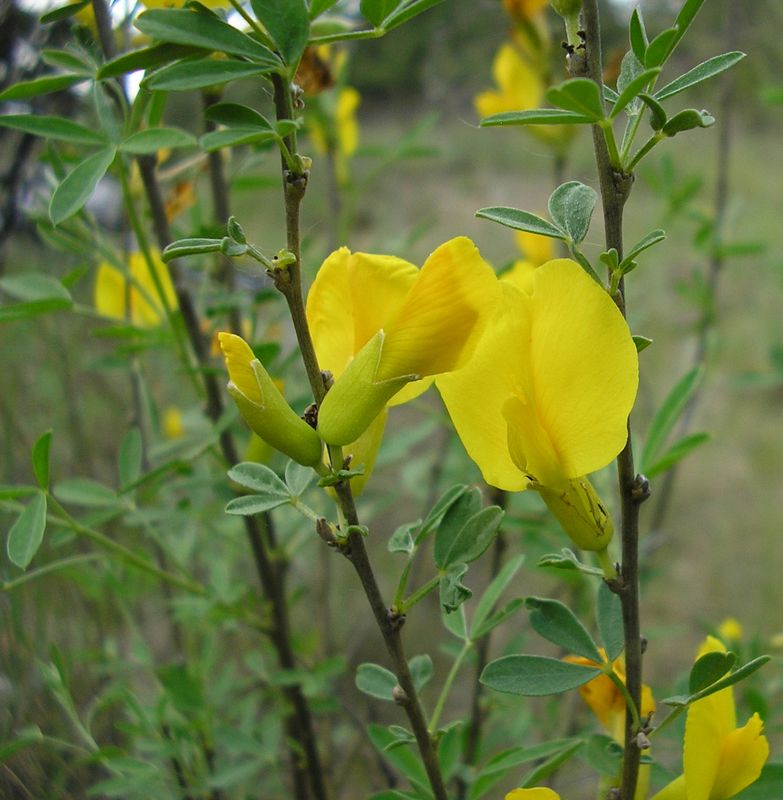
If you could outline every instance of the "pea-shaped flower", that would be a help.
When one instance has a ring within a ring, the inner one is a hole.
[[[219,339],[230,380],[227,388],[246,423],[260,438],[295,461],[306,466],[313,466],[321,462],[322,444],[316,432],[293,411],[250,347],[241,337],[225,332],[220,332]]]
[[[318,431],[327,444],[348,445],[356,441],[389,404],[403,403],[425,390],[430,383],[424,379],[459,368],[466,363],[490,320],[499,291],[494,273],[470,240],[461,236],[444,243],[431,254],[421,269],[393,256],[354,253],[344,247],[329,256],[321,268],[307,298],[307,316],[320,366],[332,372],[336,380],[319,409]]]
[[[762,735],[763,724],[758,714],[754,713],[743,727],[737,727],[736,712],[732,686],[692,703],[688,708],[683,753],[683,774],[654,796],[653,800],[729,800],[756,780],[769,755],[769,747],[766,737]],[[699,657],[708,652],[726,652],[725,646],[713,637],[708,637],[698,653]]]
[[[536,489],[578,547],[603,551],[612,536],[612,523],[586,475],[605,466],[619,453],[627,439],[627,421],[638,386],[638,357],[627,324],[608,294],[573,261],[559,258],[534,269],[524,291],[506,281],[499,281],[502,296],[492,322],[469,363],[462,370],[437,378],[437,384],[463,444],[489,484],[509,491]]]

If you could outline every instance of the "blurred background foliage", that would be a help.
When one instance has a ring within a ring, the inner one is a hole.
[[[1,229],[0,279],[38,270],[69,281],[78,311],[0,323],[0,484],[31,483],[30,448],[43,431],[52,427],[54,481],[86,477],[116,488],[118,447],[134,421],[133,393],[142,392],[154,433],[153,458],[175,461],[169,482],[140,489],[134,506],[112,535],[199,574],[224,599],[224,609],[197,598],[170,597],[151,580],[108,560],[89,561],[0,596],[0,737],[9,741],[24,726],[38,726],[48,741],[18,751],[0,774],[0,795],[11,797],[83,797],[83,786],[106,776],[89,756],[91,734],[109,754],[135,736],[135,794],[125,786],[120,796],[176,796],[171,780],[145,769],[145,761],[179,755],[205,785],[245,786],[264,773],[269,798],[283,795],[271,775],[281,739],[279,685],[289,679],[274,670],[254,637],[225,611],[254,589],[244,542],[221,508],[230,496],[221,463],[209,453],[213,435],[190,383],[172,363],[170,334],[158,329],[126,334],[92,312],[96,252],[53,250],[31,222],[48,181],[46,145],[14,132],[0,130]],[[736,49],[750,53],[732,72],[689,93],[687,103],[716,113],[716,129],[691,133],[644,162],[627,213],[629,242],[660,226],[670,237],[642,260],[629,283],[632,330],[655,341],[642,355],[642,384],[633,427],[642,432],[677,379],[692,368],[703,332],[705,372],[691,426],[712,436],[679,467],[663,513],[657,482],[642,514],[644,558],[643,625],[648,641],[646,680],[669,694],[703,636],[728,615],[740,620],[747,654],[783,645],[783,591],[774,565],[783,561],[779,505],[783,467],[783,338],[779,321],[783,271],[779,240],[781,95],[783,6],[776,0],[754,0],[726,32],[727,1],[708,1],[672,66],[682,71],[716,53]],[[509,22],[497,0],[449,0],[380,40],[351,45],[344,81],[359,90],[359,144],[339,196],[340,228],[329,169],[315,152],[310,186],[303,208],[305,267],[310,278],[337,239],[354,250],[394,253],[420,265],[434,246],[456,234],[467,234],[499,269],[520,256],[511,233],[474,218],[476,208],[493,204],[542,210],[554,185],[552,153],[520,129],[478,130],[472,98],[491,85],[491,60],[508,33]],[[377,652],[377,634],[366,614],[353,608],[351,578],[293,513],[282,512],[277,533],[289,551],[294,637],[306,677],[338,785],[383,785],[388,768],[366,754],[365,721],[395,722],[394,710],[355,693],[353,668]],[[363,502],[384,589],[390,594],[398,567],[385,552],[385,541],[398,525],[424,515],[434,499],[452,483],[480,480],[446,427],[439,400],[432,394],[395,414]],[[284,246],[277,153],[263,149],[233,153],[227,165],[235,215],[269,253]],[[534,497],[512,499],[505,539],[508,552],[529,554],[513,595],[564,592],[578,607],[585,585],[533,568],[537,556],[563,544]],[[285,377],[289,400],[300,411],[307,393],[283,310],[264,276],[240,270],[237,284],[274,373]],[[66,40],[69,22],[41,29],[34,14],[12,0],[0,7],[0,85],[38,73],[40,49]],[[494,696],[488,750],[528,738],[540,712],[562,730],[584,713],[573,703],[541,704]],[[726,250],[714,298],[709,287],[720,129],[730,124],[729,191],[721,235]],[[216,230],[206,176],[196,167],[185,210],[174,221],[178,236],[212,235]],[[780,671],[775,665],[744,687],[745,705],[765,711],[774,751],[780,747]],[[449,665],[445,653],[432,647],[434,600],[406,626],[410,654],[431,653],[437,686]],[[602,4],[607,69],[620,62],[631,4]],[[187,272],[210,334],[222,324],[225,296],[203,284],[200,261]],[[117,242],[126,241],[115,187],[108,182],[92,211]],[[180,93],[166,107],[169,122],[201,134],[201,98]],[[581,130],[569,155],[567,176],[595,186],[589,137]],[[667,27],[678,2],[642,1],[649,30]],[[520,615],[492,645],[497,654],[519,648],[528,628]],[[47,96],[46,113],[77,114],[83,98],[76,90]],[[245,80],[226,95],[268,109],[271,100],[258,85]],[[40,558],[81,549],[62,529],[48,538]],[[216,750],[234,772],[221,783],[209,774],[209,752]],[[117,510],[92,500],[85,505],[89,519],[100,525]],[[575,766],[560,789],[576,799],[583,768]],[[452,716],[465,712],[473,690],[463,689],[452,697]],[[596,219],[585,246],[596,259],[602,238]],[[478,563],[468,585],[483,586],[490,565]],[[729,119],[718,114],[721,92],[729,91]],[[5,560],[0,578],[11,581],[18,574]],[[338,709],[343,721],[327,721],[326,711]],[[611,495],[612,475],[598,479]],[[74,717],[91,720],[89,735]],[[266,710],[263,726],[251,709]],[[255,753],[249,769],[240,756]],[[0,514],[4,530],[13,517]]]

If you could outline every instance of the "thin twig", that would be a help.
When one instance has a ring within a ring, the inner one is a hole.
[[[621,599],[625,647],[626,681],[629,697],[637,712],[640,707],[642,678],[642,655],[639,608],[638,542],[639,536],[639,506],[648,494],[647,482],[635,473],[630,425],[629,419],[627,443],[617,458],[618,477],[621,501],[622,562],[619,577],[611,586]],[[615,248],[621,260],[623,256],[623,209],[633,184],[633,176],[619,173],[613,168],[602,129],[596,125],[593,129],[594,146],[602,199],[606,249]],[[586,56],[585,73],[603,90],[600,24],[597,0],[585,0],[583,10]],[[619,800],[632,800],[635,794],[638,777],[641,753],[637,740],[637,733],[631,708],[626,708],[624,751]],[[623,280],[614,299],[624,316],[626,312]]]
[[[340,545],[340,550],[351,562],[359,578],[392,662],[398,682],[396,702],[404,708],[413,732],[436,800],[448,800],[433,741],[428,729],[427,721],[407,662],[401,637],[404,618],[391,613],[384,601],[370,562],[349,481],[340,481],[334,487],[341,515],[347,525],[347,537]],[[307,322],[301,285],[300,207],[307,185],[307,172],[303,169],[297,173],[290,170],[290,159],[282,159],[283,183],[287,231],[287,245],[294,258],[285,273],[276,276],[276,285],[286,299],[315,401],[319,406],[325,395],[326,390]],[[278,120],[292,119],[293,111],[290,88],[281,76],[273,75],[275,105]],[[339,469],[342,465],[342,448],[330,448],[331,464]],[[293,158],[297,158],[295,133],[284,142]]]

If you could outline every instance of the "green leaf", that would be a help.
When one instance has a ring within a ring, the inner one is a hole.
[[[733,66],[745,57],[745,52],[733,51],[713,57],[703,62],[671,82],[656,92],[654,97],[659,101],[675,95],[719,74]]]
[[[133,154],[144,154],[155,153],[160,150],[194,146],[197,141],[192,135],[181,129],[158,127],[140,131],[130,136],[121,142],[118,148],[122,151]]]
[[[211,151],[227,147],[256,144],[277,138],[276,132],[265,132],[255,128],[248,129],[242,128],[232,128],[230,129],[214,131],[206,134],[199,140],[200,146],[207,151]]]
[[[66,74],[64,75],[51,75],[27,81],[21,81],[12,85],[0,93],[0,101],[19,100],[27,99],[54,92],[60,91],[76,84],[90,79],[90,75],[80,75]]]
[[[116,152],[115,147],[107,147],[88,157],[70,172],[56,188],[51,198],[49,208],[49,215],[53,224],[57,225],[79,211],[92,195],[99,181],[103,177],[115,158]]]
[[[693,694],[675,696],[661,700],[665,704],[675,706],[685,706],[731,686],[748,677],[770,661],[771,657],[767,655],[762,655],[750,661],[735,671],[730,673],[721,679]]]
[[[715,118],[705,111],[701,111],[694,109],[686,109],[679,112],[674,116],[668,119],[661,130],[664,135],[672,137],[681,132],[698,128],[706,128],[712,126],[715,122]]]
[[[666,233],[661,229],[655,229],[646,235],[629,249],[620,265],[620,267],[634,260],[643,252],[647,249],[662,241],[666,238]]]
[[[472,591],[462,583],[462,578],[468,570],[467,564],[461,563],[456,563],[449,566],[442,575],[439,586],[441,607],[449,614],[457,610],[459,606],[472,596]]]
[[[567,571],[578,571],[584,574],[603,577],[603,573],[601,569],[584,564],[579,560],[573,551],[568,548],[563,548],[557,553],[553,553],[547,554],[541,557],[538,562],[538,566],[547,567],[551,567]]]
[[[474,630],[471,633],[471,638],[476,640],[480,639],[517,612],[524,604],[524,598],[515,598],[507,603],[503,608],[494,612],[488,617],[478,626],[474,626]]]
[[[47,139],[52,139],[87,145],[106,145],[106,139],[102,133],[90,129],[82,125],[62,117],[30,114],[6,114],[0,116],[0,126],[22,131]]]
[[[650,43],[646,50],[643,64],[645,68],[649,69],[655,67],[662,66],[666,61],[678,39],[679,32],[677,27],[673,27],[660,32]]]
[[[301,497],[314,479],[315,473],[313,469],[303,466],[290,459],[285,468],[285,482],[291,495],[295,497]]]
[[[17,300],[28,301],[36,301],[50,299],[57,299],[71,302],[72,298],[67,289],[57,280],[49,275],[38,273],[22,273],[0,278],[0,290]]]
[[[575,653],[597,662],[602,661],[598,648],[587,630],[570,609],[560,601],[535,597],[528,597],[524,602],[530,613],[530,621],[533,628],[540,636],[558,645],[570,653]]]
[[[644,473],[646,477],[650,478],[665,472],[689,454],[696,448],[710,440],[710,435],[704,432],[687,435],[678,441],[665,451]]]
[[[222,239],[192,238],[176,240],[166,247],[162,253],[162,258],[164,262],[185,256],[215,252],[220,251],[222,246]]]
[[[145,12],[136,19],[135,24],[140,31],[153,38],[165,42],[190,46],[249,58],[255,63],[277,69],[281,66],[279,59],[269,49],[241,31],[222,21],[214,14],[182,9],[154,9]]]
[[[640,63],[644,63],[645,54],[649,41],[642,15],[641,9],[637,6],[632,13],[629,24],[629,40],[632,51]]]
[[[662,448],[676,423],[699,384],[703,376],[703,369],[698,367],[691,370],[682,377],[668,395],[652,419],[640,460],[640,471],[646,474],[646,469],[651,466],[659,457]]]
[[[652,97],[645,93],[640,93],[639,98],[649,109],[651,113],[650,125],[654,131],[660,130],[667,121],[667,114],[663,107]]]
[[[417,693],[420,693],[433,677],[434,671],[432,659],[428,654],[421,654],[410,659],[408,663],[414,685]]]
[[[482,503],[480,490],[475,487],[467,491],[460,493],[453,503],[449,505],[443,516],[435,536],[434,552],[433,554],[435,563],[441,570],[447,566],[447,558],[452,546],[460,532],[471,518],[480,512]]]
[[[443,2],[445,0],[412,0],[412,2],[403,2],[398,4],[397,9],[384,20],[383,26],[384,30],[389,31],[405,23],[429,9]]]
[[[77,0],[77,2],[69,3],[49,11],[41,16],[40,20],[41,24],[48,24],[66,19],[76,15],[81,10],[90,4],[90,0]]]
[[[482,797],[494,786],[503,779],[510,770],[522,764],[547,758],[568,748],[582,740],[568,739],[554,740],[531,746],[521,746],[508,749],[501,752],[489,759],[479,770],[476,781],[471,785],[468,796],[468,800],[478,800]]]
[[[548,211],[553,221],[558,228],[566,233],[571,241],[577,244],[584,240],[589,228],[590,222],[597,198],[596,192],[590,187],[577,181],[571,181],[557,187],[548,199]]]
[[[600,90],[597,84],[588,78],[573,78],[549,89],[546,96],[548,101],[553,105],[588,117],[594,122],[604,119],[605,114]]]
[[[368,737],[378,752],[406,777],[423,797],[431,797],[431,792],[426,773],[419,757],[410,748],[402,747],[388,749],[398,738],[384,726],[377,724],[370,724],[367,728]]]
[[[5,762],[15,753],[32,745],[39,744],[44,741],[44,736],[40,729],[37,725],[30,725],[15,733],[0,745],[0,763]]]
[[[736,654],[732,652],[725,652],[714,651],[705,653],[694,664],[690,673],[688,690],[690,694],[694,694],[709,686],[719,680],[731,670],[736,661]]]
[[[510,655],[490,662],[483,671],[480,678],[481,683],[491,689],[501,692],[527,696],[542,696],[562,693],[581,686],[602,673],[600,669],[567,662],[547,657],[531,655]]]
[[[47,502],[46,497],[43,493],[37,493],[21,513],[10,529],[7,540],[7,550],[8,556],[12,563],[24,570],[31,562],[41,544],[46,525]]]
[[[476,631],[479,630],[494,608],[500,597],[521,567],[525,560],[525,555],[521,554],[515,557],[505,564],[487,587],[476,606],[471,623],[470,632],[470,638],[476,640]]]
[[[162,43],[126,53],[106,63],[99,69],[97,77],[101,80],[115,77],[138,70],[147,70],[191,56],[206,56],[211,52],[212,47],[197,47],[167,43]]]
[[[507,207],[488,207],[477,210],[475,216],[502,224],[507,227],[563,240],[567,238],[567,234],[551,223],[529,212]]]
[[[456,613],[448,613],[441,605],[441,621],[446,629],[457,638],[464,642],[467,638],[466,633],[466,618],[464,612]]]
[[[206,109],[205,116],[208,120],[230,127],[234,127],[246,129],[251,129],[272,133],[274,129],[273,125],[263,116],[253,109],[245,105],[234,103],[217,103]]]
[[[158,669],[158,677],[174,707],[182,714],[189,717],[199,716],[203,712],[205,707],[204,692],[202,683],[196,676],[192,675],[186,666],[176,664],[162,667]]]
[[[492,506],[483,509],[473,516],[467,521],[453,540],[445,558],[444,564],[439,566],[446,567],[459,562],[468,564],[480,557],[492,542],[497,534],[505,513],[499,506]]]
[[[315,19],[337,3],[339,0],[311,0],[309,15],[311,20]]]
[[[231,81],[247,78],[269,73],[275,68],[268,65],[258,65],[243,61],[224,59],[200,59],[196,58],[178,62],[162,68],[151,75],[144,82],[144,86],[149,89],[171,91],[188,91],[222,85]]]
[[[441,737],[437,745],[437,755],[444,781],[449,782],[455,775],[460,763],[460,758],[462,751],[462,741],[463,735],[461,729],[462,722],[450,725],[448,729]]]
[[[401,0],[361,0],[360,5],[360,13],[377,29],[386,18],[401,2]]]
[[[609,661],[614,661],[620,654],[624,648],[624,634],[621,603],[618,595],[610,589],[606,582],[602,581],[598,589],[596,608],[596,618],[600,637]]]
[[[34,473],[37,481],[40,487],[45,490],[48,488],[50,475],[50,453],[52,434],[52,430],[50,429],[37,439],[32,448],[32,464]]]
[[[265,465],[253,462],[243,462],[236,465],[228,471],[228,477],[236,483],[258,494],[290,498],[290,491],[284,482],[279,478],[275,472]]]
[[[632,338],[636,348],[638,354],[641,352],[652,344],[653,340],[650,338],[639,335],[633,335]]]
[[[118,454],[118,471],[120,486],[123,489],[137,483],[142,474],[143,448],[143,442],[140,430],[135,427],[129,430],[121,442]]]
[[[73,52],[63,49],[45,49],[41,51],[41,58],[44,63],[71,73],[89,78],[94,77],[95,69],[96,65],[89,58],[86,54],[79,52]]]
[[[246,495],[230,500],[225,507],[224,512],[232,515],[251,516],[263,513],[291,502],[291,498],[288,494],[285,497],[272,495]]]
[[[531,110],[503,112],[484,118],[480,121],[480,127],[496,127],[522,125],[560,125],[589,124],[593,123],[593,118],[576,112],[559,109],[529,109]]]
[[[637,75],[625,85],[609,114],[610,119],[614,118],[654,80],[660,72],[660,67],[656,67],[652,69],[645,70]]]
[[[449,488],[438,500],[432,508],[425,519],[417,536],[415,542],[417,546],[425,540],[431,530],[441,519],[451,506],[463,495],[470,490],[466,484],[458,484]]]
[[[40,300],[8,305],[4,306],[0,306],[0,323],[14,322],[19,320],[28,319],[38,315],[68,309],[73,306],[73,302],[70,300],[55,298]]]
[[[393,691],[398,685],[397,677],[389,670],[379,665],[372,663],[362,663],[357,666],[355,680],[356,687],[365,694],[383,700],[394,701]]]
[[[692,22],[705,0],[685,0],[675,20],[675,26],[678,31],[677,35],[671,45],[666,57],[670,56],[676,46],[682,38]]]
[[[412,533],[420,526],[420,521],[412,523],[407,523],[400,526],[396,529],[387,542],[387,550],[392,553],[397,552],[403,552],[410,555],[415,549],[414,539]]]
[[[264,26],[279,50],[286,64],[293,66],[298,62],[306,45],[309,34],[310,17],[304,0],[251,0],[251,5],[255,14]]]
[[[87,478],[73,478],[59,482],[54,489],[55,496],[63,503],[87,507],[108,507],[117,505],[118,499],[116,492],[108,486]]]
[[[583,744],[582,740],[576,740],[569,745],[523,776],[521,786],[524,788],[532,787],[541,783],[560,766],[576,754],[577,751],[582,748]]]

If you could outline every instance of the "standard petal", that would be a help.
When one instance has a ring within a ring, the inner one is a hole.
[[[415,266],[397,257],[359,253],[353,254],[344,246],[333,253],[324,261],[308,294],[306,313],[320,366],[333,372],[335,379],[342,374],[350,361],[399,309],[419,273]]]
[[[688,800],[713,800],[713,789],[721,758],[721,744],[726,733],[721,707],[724,699],[716,697],[727,691],[731,696],[731,687],[694,703],[688,708],[683,753],[683,761]]]
[[[635,398],[638,384],[638,358],[627,324],[608,294],[573,261],[560,259],[546,263],[535,271],[531,297],[530,385],[538,415],[558,455],[564,475],[572,479],[598,470],[614,458],[627,440],[627,420]]]
[[[493,74],[496,83],[499,87],[504,98],[506,106],[505,110],[524,110],[536,107],[540,101],[543,93],[541,80],[536,72],[527,64],[514,46],[510,44],[504,44],[499,50],[493,63]]]
[[[652,800],[689,800],[689,796],[687,792],[684,775],[680,775],[652,798]]]
[[[505,800],[560,800],[560,795],[548,788],[540,787],[526,789],[515,789],[505,795]]]
[[[358,146],[359,130],[356,118],[356,111],[361,99],[358,91],[352,87],[344,87],[338,94],[335,116],[340,150],[344,156],[349,157],[355,152]]]
[[[492,323],[479,342],[473,356],[461,370],[438,376],[436,383],[455,428],[469,456],[477,464],[487,484],[509,491],[518,491],[526,488],[529,482],[512,460],[508,445],[508,426],[502,412],[504,404],[513,395],[521,366],[520,351],[523,346],[526,318],[526,307],[523,296],[514,286],[500,282],[500,301]]]
[[[494,312],[498,299],[498,285],[493,269],[482,259],[474,243],[465,237],[457,237],[438,247],[426,261],[398,313],[385,327],[386,337],[376,379],[382,381],[410,374],[426,377],[457,369],[467,361]]]

